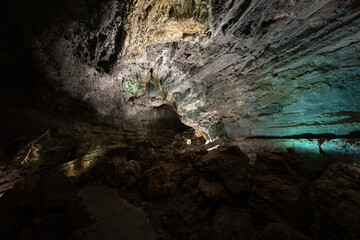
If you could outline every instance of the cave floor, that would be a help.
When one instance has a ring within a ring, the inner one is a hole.
[[[311,171],[304,166],[305,157],[293,152],[271,152],[245,153],[236,145],[221,140],[205,145],[204,140],[196,137],[191,129],[183,132],[170,131],[156,132],[142,131],[136,132],[104,127],[78,124],[72,127],[48,130],[36,136],[19,137],[6,145],[2,145],[2,157],[8,161],[2,161],[0,183],[0,239],[195,239],[357,239],[360,235],[360,203],[360,169],[356,166],[344,163],[332,163],[323,170]]]

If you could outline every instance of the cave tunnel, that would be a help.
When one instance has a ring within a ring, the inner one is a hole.
[[[1,0],[0,8],[0,239],[8,240],[119,239],[129,240],[146,239],[283,240],[360,239],[360,38],[360,4],[357,0],[80,0]]]

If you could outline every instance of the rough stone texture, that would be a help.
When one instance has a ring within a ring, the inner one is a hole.
[[[18,160],[1,165],[1,174],[0,189],[6,190],[0,200],[0,237],[6,239],[90,239],[86,235],[86,229],[93,224],[83,203],[77,196],[79,190],[91,185],[94,181],[102,181],[117,189],[119,195],[131,203],[143,208],[147,214],[158,239],[337,239],[359,239],[358,203],[360,171],[359,167],[342,163],[337,163],[330,166],[323,172],[312,174],[305,168],[299,155],[295,153],[258,153],[256,159],[248,158],[237,146],[225,144],[214,149],[195,140],[194,131],[179,133],[170,137],[154,135],[146,139],[131,132],[84,125],[79,128],[66,128],[61,131],[52,131],[31,140],[13,156]],[[16,164],[23,162],[29,156],[27,167],[18,168]],[[13,185],[16,178],[18,182],[10,189],[4,187],[9,183]],[[187,145],[183,139],[192,139],[192,145]],[[66,174],[72,165],[74,174]],[[15,168],[17,172],[7,173]]]
[[[248,178],[249,164],[248,166],[249,161],[248,157],[240,151],[238,147],[234,146],[229,148],[228,147],[224,148],[221,147],[216,150],[218,151],[211,151],[202,157],[200,161],[195,164],[195,165],[199,170],[211,175],[213,177],[220,178],[223,182],[227,190],[233,194],[238,195],[243,192],[247,192],[249,190],[249,186],[247,182]]]
[[[93,0],[58,0],[48,1],[18,0],[0,2],[0,115],[0,157],[0,204],[1,238],[59,238],[86,239],[78,229],[87,224],[86,213],[76,195],[77,189],[88,184],[97,178],[115,187],[129,201],[145,209],[160,239],[237,239],[242,236],[247,239],[359,239],[359,167],[345,164],[332,164],[324,173],[320,171],[310,174],[301,163],[310,161],[292,152],[304,148],[323,156],[333,152],[348,153],[358,158],[359,141],[355,139],[359,131],[360,21],[360,4],[354,0],[202,0],[141,1]],[[180,124],[178,114],[183,123],[194,128],[197,135],[215,143],[208,145],[191,134],[182,134],[187,128]],[[274,150],[277,145],[270,142],[277,142],[288,154],[260,153],[259,149]],[[254,139],[222,146],[225,138],[237,140],[247,137]],[[265,139],[278,136],[289,137],[285,139]],[[301,139],[293,140],[293,136],[301,134]],[[309,139],[315,134],[321,134],[314,140]],[[337,155],[339,161],[344,155]],[[58,172],[64,173],[71,181]]]
[[[147,191],[149,199],[161,199],[175,194],[181,184],[190,174],[191,169],[184,164],[170,163],[165,163],[154,167],[146,171],[145,174],[147,186]]]
[[[235,138],[240,136],[259,135],[273,135],[278,136],[311,133],[315,134],[326,133],[346,134],[359,128],[356,118],[359,104],[357,81],[359,69],[359,60],[354,52],[359,53],[358,18],[356,7],[349,2],[331,1],[300,1],[296,2],[264,1],[237,1],[225,15],[222,26],[206,44],[191,43],[184,41],[150,45],[137,61],[143,69],[153,68],[153,78],[164,79],[163,88],[166,93],[166,100],[176,105],[177,110],[185,123],[205,132],[212,139],[222,134]],[[121,70],[117,76],[123,76]]]
[[[245,239],[254,240],[258,239],[258,235],[255,230],[253,225],[251,216],[247,213],[241,210],[232,208],[228,206],[222,206],[216,213],[214,220],[215,234],[209,239]]]
[[[312,227],[312,231],[320,236],[320,238],[335,239],[350,239],[360,237],[359,220],[358,215],[360,211],[360,206],[358,200],[360,196],[359,194],[360,182],[359,177],[360,171],[358,167],[350,166],[342,163],[338,163],[329,167],[321,177],[315,181],[311,196],[313,204],[315,222]]]
[[[249,204],[259,211],[263,213],[265,218],[267,218],[271,221],[282,221],[286,220],[295,223],[303,220],[309,217],[307,216],[309,209],[304,209],[303,206],[309,206],[307,197],[310,184],[307,178],[309,178],[307,171],[303,166],[302,160],[296,156],[290,155],[263,154],[259,155],[254,166],[254,171],[255,171],[249,197]],[[296,213],[296,217],[294,218],[294,213]]]
[[[34,4],[29,0],[30,7],[26,16],[19,18],[23,22],[28,22],[20,30],[33,57],[51,84],[66,91],[72,96],[85,102],[102,114],[124,120],[137,121],[139,113],[163,104],[171,105],[184,123],[195,128],[198,134],[210,141],[223,135],[233,139],[248,136],[284,136],[310,133],[315,134],[331,133],[344,135],[360,130],[359,119],[360,94],[358,84],[360,68],[359,4],[355,1],[346,0],[296,1],[266,0],[216,1],[185,0],[159,1],[118,1],[114,0],[100,1],[57,1],[50,3]],[[17,3],[2,3],[13,12],[21,12],[25,6]],[[126,86],[129,79],[136,80],[139,94],[134,95]],[[44,8],[52,10],[43,14],[46,24],[37,17],[35,21],[27,21],[39,11],[44,12]],[[12,66],[10,61],[4,66]]]
[[[270,223],[264,228],[263,232],[265,240],[276,239],[287,240],[285,239],[291,240],[289,239],[298,240],[308,240],[312,239],[308,237],[307,236],[300,232],[295,230],[289,226],[285,224],[281,223]]]
[[[230,198],[229,197],[226,191],[222,185],[216,182],[209,182],[202,178],[199,181],[199,189],[204,193],[207,198],[215,202],[226,199]]]
[[[145,51],[146,46],[152,43],[161,42],[169,42],[181,39],[192,42],[203,42],[207,39],[207,35],[211,34],[210,29],[210,18],[211,4],[207,1],[192,1],[184,0],[180,1],[176,0],[162,0],[158,1],[152,0],[140,1],[138,0],[133,2],[127,20],[127,34],[124,46],[124,54],[138,55]]]

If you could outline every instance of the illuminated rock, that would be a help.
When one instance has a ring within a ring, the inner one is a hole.
[[[132,5],[113,1],[98,6],[97,24],[93,25],[73,18],[62,24],[63,33],[55,42],[51,40],[57,26],[34,39],[32,44],[46,74],[74,96],[82,99],[103,114],[130,121],[140,111],[164,104],[172,105],[184,123],[196,129],[198,135],[202,135],[208,140],[213,140],[217,137],[226,136],[233,139],[250,136],[285,136],[309,133],[316,134],[331,133],[343,135],[360,130],[359,117],[360,95],[359,88],[360,62],[359,5],[352,1],[250,1],[246,0],[240,1],[154,1],[135,1]],[[132,79],[147,89],[130,90],[136,98],[128,98],[129,83],[128,79]],[[51,50],[51,54],[45,50],[45,46]]]

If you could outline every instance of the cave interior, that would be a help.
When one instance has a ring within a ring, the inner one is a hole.
[[[39,240],[135,239],[243,240],[321,240],[360,239],[360,0],[1,0],[0,8],[0,239]]]

